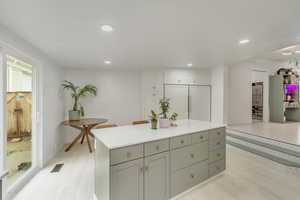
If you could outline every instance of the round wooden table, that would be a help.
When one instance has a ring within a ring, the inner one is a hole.
[[[69,120],[62,122],[62,125],[69,126],[80,130],[81,131],[80,133],[71,143],[65,150],[65,152],[67,152],[75,145],[77,141],[81,138],[81,144],[83,144],[85,138],[86,138],[90,152],[92,152],[92,148],[90,143],[89,136],[95,137],[94,136],[90,130],[96,126],[103,123],[107,122],[107,119],[89,118],[85,118],[87,119],[81,119],[77,121],[69,121]]]

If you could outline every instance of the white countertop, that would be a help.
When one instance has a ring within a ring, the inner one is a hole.
[[[100,140],[108,149],[113,149],[132,145],[144,143],[157,140],[178,136],[217,128],[225,127],[225,124],[220,124],[214,123],[195,120],[180,120],[176,122],[179,125],[176,127],[164,128],[160,128],[156,130],[150,128],[151,124],[133,125],[129,125],[116,127],[112,128],[96,129],[91,130],[94,135],[96,139]]]

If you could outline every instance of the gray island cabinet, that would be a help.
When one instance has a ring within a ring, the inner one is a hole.
[[[178,127],[174,127],[165,129],[153,130],[149,129],[149,124],[133,126],[125,126],[103,130],[97,130],[93,131],[96,139],[95,168],[95,195],[98,200],[167,200],[220,173],[225,170],[225,127],[221,125],[193,120],[182,120],[178,122]]]

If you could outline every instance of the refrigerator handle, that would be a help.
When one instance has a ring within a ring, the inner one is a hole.
[[[188,99],[188,107],[189,117],[192,109],[191,104],[191,97],[189,94]]]

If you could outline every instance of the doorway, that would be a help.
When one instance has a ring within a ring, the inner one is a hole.
[[[259,70],[252,70],[252,108],[251,106],[252,112],[251,110],[252,116],[252,122],[260,122],[265,121],[265,122],[269,121],[269,108],[268,103],[269,99],[268,95],[269,79],[267,71]]]
[[[262,121],[263,119],[263,86],[264,88],[263,82],[256,82],[252,83],[252,118],[253,122],[258,121]]]
[[[31,168],[32,164],[32,94],[33,90],[32,86],[33,76],[33,66],[21,60],[6,54],[7,78],[6,108],[7,129],[7,138],[6,161],[6,167],[9,173],[7,177],[7,186],[9,187],[23,174]]]
[[[40,98],[38,90],[38,71],[36,67],[36,63],[27,57],[15,50],[9,47],[7,47],[0,52],[2,59],[2,65],[1,94],[1,106],[2,110],[0,119],[1,135],[3,139],[3,144],[1,147],[2,154],[1,161],[4,171],[8,171],[8,174],[4,180],[3,185],[3,195],[9,199],[13,197],[33,176],[41,165],[41,152],[39,151],[41,148],[41,137],[38,133],[41,129],[40,119],[38,117],[40,106],[39,100]]]

